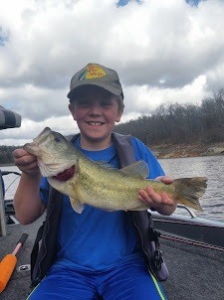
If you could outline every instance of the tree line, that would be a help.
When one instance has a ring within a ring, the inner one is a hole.
[[[180,144],[189,143],[193,143],[210,144],[224,141],[224,89],[221,89],[211,97],[203,99],[201,105],[187,104],[182,105],[177,103],[173,104],[164,104],[158,107],[152,115],[148,116],[142,116],[138,119],[116,125],[115,131],[125,134],[131,134],[138,138],[146,144],[149,145],[156,145],[166,143]]]
[[[0,148],[0,165],[9,165],[13,163],[13,157],[12,153],[14,149],[18,148],[18,146],[7,146],[1,145]]]
[[[131,134],[139,139],[147,145],[156,145],[168,143],[171,144],[191,144],[195,143],[208,144],[216,143],[224,141],[224,89],[221,89],[211,97],[203,99],[201,105],[187,104],[182,105],[177,103],[173,104],[164,104],[160,106],[150,115],[141,116],[140,118],[124,123],[115,126],[115,131],[124,134]],[[0,146],[0,164],[9,164],[13,163],[12,153],[14,149],[19,147],[11,146]]]

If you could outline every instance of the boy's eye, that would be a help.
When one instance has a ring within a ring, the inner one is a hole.
[[[94,99],[90,97],[80,97],[80,98],[76,100],[76,104],[79,106],[87,107],[88,105],[88,107],[93,105],[94,101],[93,101]],[[113,102],[112,103],[111,99],[98,99],[99,103],[101,107],[108,107],[112,106]]]
[[[85,105],[90,105],[91,101],[91,99],[86,97],[84,98],[80,98],[77,100],[77,104],[80,105],[87,106]]]
[[[112,104],[112,102],[110,101],[102,101],[101,104],[103,106],[111,106]]]

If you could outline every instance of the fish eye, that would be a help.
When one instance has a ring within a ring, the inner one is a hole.
[[[56,136],[54,140],[56,141],[54,142],[60,142],[61,140],[61,138],[57,136],[57,138]]]

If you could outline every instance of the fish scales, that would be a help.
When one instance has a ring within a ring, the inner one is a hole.
[[[93,206],[100,207],[107,210],[119,210],[122,202],[123,210],[139,209],[141,210],[149,208],[143,203],[137,199],[139,189],[143,189],[151,183],[151,185],[158,186],[158,190],[161,191],[165,188],[168,193],[174,192],[174,187],[163,185],[160,189],[160,183],[136,178],[121,172],[114,169],[107,169],[82,157],[79,160],[77,164],[78,168],[76,182],[75,180],[71,186],[69,181],[66,189],[70,196],[75,194],[77,198],[83,204],[87,203]]]

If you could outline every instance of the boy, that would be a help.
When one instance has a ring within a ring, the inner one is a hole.
[[[39,299],[45,300],[54,299],[97,299],[100,295],[104,300],[128,299],[166,299],[162,291],[158,290],[159,284],[154,285],[154,281],[148,272],[143,256],[140,244],[137,239],[134,226],[129,213],[122,211],[108,212],[86,205],[81,215],[77,214],[72,208],[68,197],[64,196],[58,235],[57,255],[54,263],[47,275],[28,298],[32,300]],[[123,112],[123,93],[119,78],[115,71],[98,64],[89,64],[74,75],[72,79],[68,96],[70,100],[69,109],[80,130],[80,134],[74,139],[74,145],[88,157],[95,161],[105,161],[117,168],[121,167],[116,147],[113,141],[113,130],[115,122],[119,122]],[[36,157],[21,149],[16,149],[14,153],[15,164],[21,169],[22,175],[14,200],[16,216],[23,225],[32,222],[42,215],[47,206],[49,187],[46,179],[41,177],[37,164]],[[173,181],[165,177],[158,162],[146,146],[132,136],[131,141],[136,160],[144,160],[148,163],[150,171],[150,178],[157,178],[168,184]],[[139,191],[139,201],[147,202],[152,208],[162,214],[172,214],[176,207],[175,202],[164,193],[160,195],[155,193],[150,186],[145,189]]]

